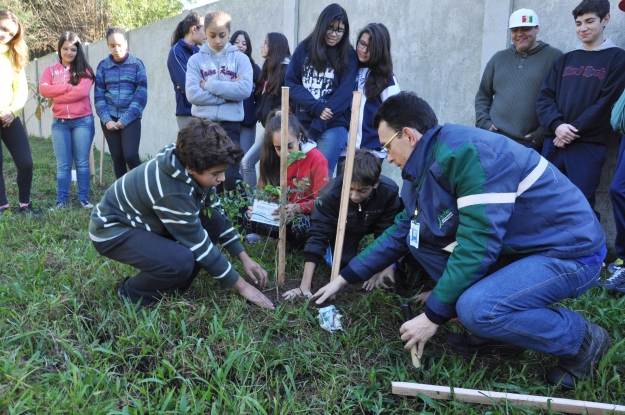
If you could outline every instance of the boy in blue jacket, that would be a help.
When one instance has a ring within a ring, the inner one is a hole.
[[[554,304],[566,298],[578,297],[597,283],[606,251],[606,238],[597,218],[577,187],[536,152],[508,140],[493,140],[492,133],[472,127],[447,124],[440,126],[431,107],[413,93],[403,92],[386,100],[377,112],[374,120],[383,148],[388,151],[387,160],[403,170],[402,200],[406,209],[383,235],[344,268],[336,279],[313,295],[320,304],[347,284],[365,280],[406,254],[410,254],[437,283],[426,301],[424,313],[405,323],[400,329],[407,350],[418,344],[418,357],[422,355],[425,343],[436,333],[438,326],[457,316],[472,335],[450,333],[446,341],[451,350],[465,354],[491,354],[493,350],[530,349],[559,357],[558,364],[546,373],[547,382],[572,389],[577,381],[590,377],[610,345],[610,337],[605,329],[584,319],[579,313]]]
[[[273,309],[272,302],[256,288],[242,278],[216,246],[219,242],[231,255],[240,258],[245,273],[257,284],[266,285],[267,272],[248,256],[239,240],[239,236],[222,210],[215,189],[224,179],[225,169],[239,162],[243,154],[241,149],[233,144],[219,125],[208,120],[194,118],[178,134],[177,142],[166,147],[154,158],[118,179],[106,192],[100,203],[93,210],[89,227],[89,234],[95,248],[101,254],[111,259],[137,268],[139,273],[123,281],[118,290],[119,299],[147,305],[159,300],[165,294],[182,294],[188,289],[202,268],[224,287],[233,287],[246,299],[264,308]]]

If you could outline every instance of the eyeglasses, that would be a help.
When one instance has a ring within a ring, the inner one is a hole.
[[[360,50],[367,51],[368,49],[368,44],[361,40],[357,43],[357,48],[362,49]]]
[[[391,142],[399,135],[401,131],[398,131],[385,143],[381,149],[382,152],[387,153],[388,153],[389,149],[388,148]]]
[[[325,33],[328,35],[333,35],[331,34],[336,33],[337,36],[341,36],[344,35],[345,31],[345,29],[335,28],[328,28]]]

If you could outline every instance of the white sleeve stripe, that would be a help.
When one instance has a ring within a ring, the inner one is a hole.
[[[222,233],[220,236],[220,238],[232,231],[234,230],[234,227],[232,227]]]
[[[458,244],[457,240],[456,242],[455,240],[454,242],[443,248],[442,248],[443,250],[451,253]]]
[[[192,251],[194,251],[203,245],[206,241],[208,237],[208,235],[206,231],[204,231],[204,237],[202,241],[189,249]]]
[[[230,263],[228,263],[228,267],[226,271],[222,274],[219,276],[213,277],[216,279],[220,279],[224,277],[230,272],[231,268],[232,267]]]
[[[155,159],[153,159],[146,164],[144,172],[145,184],[146,191],[153,205],[155,202],[150,190],[148,178],[148,170],[150,166],[154,161],[155,163]]]
[[[494,204],[515,203],[516,197],[521,195],[531,187],[545,171],[548,165],[547,159],[546,161],[542,156],[538,164],[526,178],[520,182],[516,193],[491,193],[465,196],[457,199],[457,203],[458,209],[478,204]]]
[[[235,236],[226,242],[221,244],[223,246],[225,246],[238,239],[238,236]]]
[[[164,223],[181,224],[188,224],[191,222],[181,220],[177,221],[176,220],[162,219],[161,222]]]
[[[135,213],[139,215],[140,213],[130,202],[127,196],[125,186],[125,180],[126,176],[125,174],[122,178],[122,189],[125,200],[128,205],[132,209],[136,212]]]
[[[532,186],[545,171],[548,165],[548,161],[541,156],[540,160],[538,164],[530,174],[520,183],[517,191],[517,195],[519,196]]]
[[[186,216],[190,216],[195,214],[197,213],[191,212],[185,212],[177,211],[163,207],[156,205],[152,207],[155,210],[160,210],[160,211],[172,213],[177,215]]]
[[[159,193],[160,197],[164,197],[162,187],[160,181],[160,177],[158,165],[158,163],[157,161],[155,171],[157,186]]]
[[[490,204],[499,204],[514,203],[516,199],[516,193],[486,193],[488,194],[471,195],[467,196],[457,199],[457,205],[459,209],[466,207],[475,205]]]
[[[197,256],[196,262],[200,262],[206,255],[208,255],[213,248],[214,246],[211,242],[207,249],[203,254],[198,257]]]

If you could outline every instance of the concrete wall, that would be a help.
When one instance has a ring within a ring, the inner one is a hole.
[[[578,43],[571,11],[581,0],[422,0],[418,1],[398,0],[342,0],[341,5],[348,11],[352,45],[359,29],[371,22],[382,22],[390,29],[392,40],[392,50],[395,72],[402,89],[416,92],[431,104],[441,123],[448,122],[474,125],[474,100],[483,68],[493,54],[510,44],[507,22],[510,12],[523,7],[534,9],[538,14],[541,26],[539,38],[564,51],[572,50]],[[175,140],[176,134],[174,91],[165,65],[171,34],[183,15],[179,15],[129,32],[130,51],[145,62],[148,74],[148,104],[144,113],[140,151],[142,156],[153,155],[165,144]],[[280,31],[287,35],[293,52],[297,43],[310,33],[322,9],[334,1],[330,0],[222,0],[195,10],[202,14],[210,10],[224,10],[233,17],[232,30],[244,29],[251,35],[254,59],[262,65],[259,50],[267,32]],[[598,195],[598,206],[609,241],[614,241],[612,210],[607,191],[614,171],[616,147],[615,142],[607,148],[609,153]],[[625,32],[615,30],[625,24],[625,14],[617,9],[617,0],[612,0],[612,19],[606,31],[607,36],[621,46],[625,46]],[[94,69],[108,54],[106,42],[102,40],[88,46],[88,57]],[[32,116],[28,123],[29,134],[39,135],[40,124],[43,137],[50,136],[51,111],[47,111],[40,123]],[[27,71],[32,83],[36,83],[38,74],[56,59],[56,55],[50,55],[30,64]],[[400,182],[400,172],[396,167],[385,164],[384,172]],[[27,119],[35,110],[31,101],[25,110]],[[99,148],[101,138],[101,131],[96,129],[96,141]]]

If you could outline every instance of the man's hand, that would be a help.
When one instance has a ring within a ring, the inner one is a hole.
[[[417,305],[422,306],[424,306],[432,291],[427,291],[418,294],[412,297],[413,302]]]
[[[238,256],[241,261],[243,269],[246,274],[255,284],[259,284],[260,280],[260,287],[266,287],[268,272],[262,268],[262,266],[250,258],[248,254],[243,250]]]
[[[339,292],[342,288],[348,284],[346,280],[342,276],[338,275],[334,280],[317,291],[312,297],[312,299],[318,298],[315,304],[321,304],[331,296]]]
[[[556,139],[565,145],[569,144],[580,136],[576,134],[579,131],[575,127],[569,124],[562,124],[558,126],[555,132],[556,135]],[[554,145],[556,144],[556,140],[554,138]]]
[[[333,116],[333,114],[330,108],[325,108],[320,116],[320,119],[324,121],[330,120]]]
[[[111,121],[106,122],[105,127],[110,131],[114,131],[118,130],[116,122],[111,120]]]
[[[267,309],[274,310],[275,308],[271,301],[262,293],[255,287],[251,285],[241,277],[239,275],[239,278],[232,288],[237,290],[239,294],[251,302],[263,308]]]
[[[377,289],[380,287],[387,288],[391,288],[385,284],[387,278],[393,285],[395,281],[395,271],[391,265],[375,275],[371,278],[363,283],[363,288],[369,291]]]
[[[401,337],[402,341],[408,341],[405,345],[405,349],[410,350],[414,344],[418,344],[417,351],[417,356],[421,359],[425,343],[435,334],[438,328],[438,325],[430,321],[424,313],[423,313],[409,321],[405,322],[400,328]]]
[[[492,124],[489,129],[489,131],[498,131],[498,128],[493,124]]]

